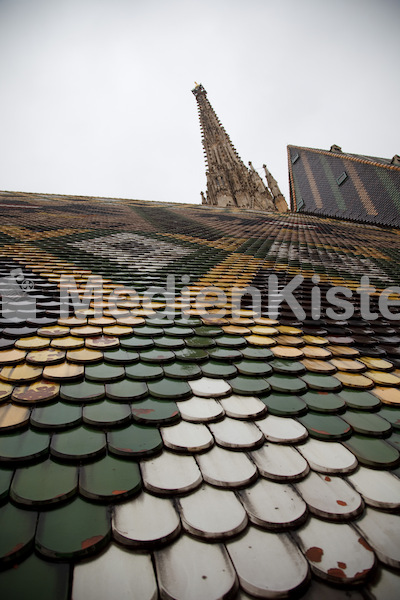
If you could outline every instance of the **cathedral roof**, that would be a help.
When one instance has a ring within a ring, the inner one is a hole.
[[[398,156],[388,159],[352,154],[342,152],[340,147],[333,145],[330,151],[293,146],[288,147],[290,189],[292,210],[313,214],[393,227],[400,227],[400,161]]]
[[[2,192],[0,196],[0,293],[2,297],[0,329],[0,586],[3,599],[80,600],[220,599],[282,598],[327,599],[397,598],[400,581],[400,327],[395,306],[386,317],[381,292],[400,283],[400,241],[398,230],[315,216],[116,199]],[[353,313],[338,320],[329,315],[329,289],[338,285],[352,293]],[[285,302],[272,314],[280,290],[301,274],[294,296],[306,312],[302,319]],[[261,297],[261,314],[253,314],[250,295],[244,297],[240,314],[235,312],[234,299],[250,284]],[[362,274],[370,278],[370,314],[365,311],[357,291]],[[75,283],[75,311],[65,316],[62,289]],[[318,280],[321,293],[320,316],[310,313]],[[221,296],[197,296],[211,285]],[[94,292],[81,307],[89,284]]]

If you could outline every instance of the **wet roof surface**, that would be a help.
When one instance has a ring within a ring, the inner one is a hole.
[[[397,598],[400,581],[400,323],[379,314],[379,291],[399,283],[400,238],[397,232],[304,215],[283,215],[131,201],[4,193],[0,195],[0,292],[4,296],[0,333],[0,586],[4,599],[129,599],[306,598]],[[276,274],[281,288],[299,273],[305,278],[294,294],[306,312],[306,319],[298,320],[284,302],[274,319],[268,313],[269,275]],[[81,298],[89,279],[96,290],[89,309],[60,317],[60,279],[73,274]],[[326,317],[325,292],[334,284],[354,291],[355,316],[342,321]],[[255,286],[262,296],[262,314],[254,316],[245,297],[240,315],[232,315],[231,287]],[[377,290],[371,297],[371,318],[361,318],[356,291],[363,273]],[[204,286],[217,286],[229,296],[224,306],[205,300],[208,318],[194,301]],[[175,288],[149,306],[139,302],[151,286],[166,286],[170,275],[175,275]],[[310,319],[312,276],[318,274],[323,299],[320,319]],[[10,296],[10,273],[24,272],[18,281],[22,296]],[[116,296],[117,314],[106,302]],[[172,302],[166,314],[165,298]],[[14,316],[17,306],[24,318]],[[136,304],[129,290],[138,293]],[[93,311],[104,308],[101,318]]]

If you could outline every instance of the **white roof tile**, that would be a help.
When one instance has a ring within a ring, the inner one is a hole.
[[[150,460],[140,462],[144,485],[149,491],[162,494],[182,493],[194,489],[200,485],[202,480],[201,474],[195,459],[191,456],[176,455],[166,451],[160,455]]]
[[[301,585],[308,576],[308,567],[307,562],[297,547],[285,533],[270,533],[250,527],[242,537],[226,544],[229,553],[238,575],[241,586],[246,592],[262,598],[281,598],[286,596]]]
[[[181,535],[179,539],[171,545],[154,553],[157,576],[161,598],[179,600],[219,600],[227,597],[238,587],[237,578],[231,562],[225,548],[220,544],[209,544],[192,538],[186,535]]]
[[[115,508],[112,522],[113,526],[113,532],[115,539],[121,543],[134,546],[153,542],[170,540],[178,534],[180,530],[180,519],[171,501],[166,498],[161,498],[142,492],[139,496],[125,503],[117,505]]]
[[[183,526],[188,532],[201,537],[215,539],[229,537],[243,530],[246,526],[248,521],[246,512],[241,504],[232,491],[217,489],[208,485],[204,485],[193,493],[187,496],[182,497],[178,500],[181,510],[181,515]]]
[[[251,482],[257,478],[257,470],[254,464],[249,460],[245,454],[224,449],[217,446],[215,446],[206,453],[197,456],[197,461],[201,470],[204,480],[213,485],[220,487],[230,487],[235,488]]]
[[[106,552],[75,566],[73,574],[72,597],[76,600],[110,600],[110,598],[118,598],[118,600],[156,600],[158,596],[157,585],[150,555],[131,551],[127,551],[112,543]]]
[[[298,525],[300,521],[304,518],[307,512],[307,505],[291,485],[269,481],[264,479],[260,479],[251,487],[238,492],[251,521],[257,525],[270,529],[282,529],[291,526]]]

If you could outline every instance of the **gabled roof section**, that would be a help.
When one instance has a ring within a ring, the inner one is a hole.
[[[343,153],[338,146],[332,146],[330,150],[315,149],[288,145],[289,174],[291,205],[293,211],[345,219],[360,222],[393,227],[400,227],[400,166],[388,159]]]

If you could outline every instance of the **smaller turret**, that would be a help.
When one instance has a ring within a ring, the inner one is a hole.
[[[281,192],[277,182],[270,172],[265,164],[263,166],[268,186],[273,198],[273,202],[276,209],[280,212],[288,212],[288,207],[285,198]]]

